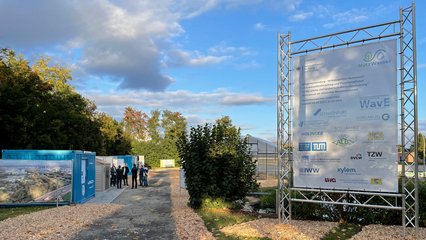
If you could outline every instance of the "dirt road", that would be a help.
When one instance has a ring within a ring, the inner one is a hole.
[[[149,187],[133,189],[127,188],[120,196],[115,199],[113,203],[124,205],[126,206],[113,215],[96,221],[86,229],[80,232],[76,237],[78,239],[133,239],[168,239],[166,240],[178,239],[175,230],[175,223],[171,215],[170,180],[167,170],[163,171],[151,171],[149,181]]]

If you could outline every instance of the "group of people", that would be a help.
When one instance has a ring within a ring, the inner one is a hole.
[[[124,186],[129,186],[128,183],[128,175],[130,171],[126,164],[125,163],[123,167],[122,168],[120,164],[117,169],[114,164],[113,164],[110,170],[110,176],[111,174],[110,182],[110,186],[117,186],[118,189],[122,188],[122,181]],[[133,164],[133,168],[131,169],[132,179],[132,189],[136,189],[137,187],[137,178],[139,174],[139,185],[143,187],[147,187],[148,185],[148,174],[149,170],[148,166],[142,165],[141,164],[139,170],[136,165],[137,164]]]

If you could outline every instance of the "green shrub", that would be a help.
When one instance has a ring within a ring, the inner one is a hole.
[[[267,208],[274,208],[275,210],[276,204],[276,191],[274,190],[269,190],[271,191],[267,191],[268,195],[265,195],[261,196],[260,201],[260,207],[264,209]]]
[[[190,196],[189,201],[190,206],[196,208],[201,206],[204,198],[221,199],[230,202],[243,198],[249,192],[257,189],[258,187],[255,177],[256,164],[251,158],[246,140],[241,138],[239,129],[232,125],[230,119],[226,117],[219,120],[212,126],[207,124],[203,126],[192,127],[189,136],[183,135],[178,143],[178,149],[182,162],[182,166],[185,171],[185,179],[188,192]]]

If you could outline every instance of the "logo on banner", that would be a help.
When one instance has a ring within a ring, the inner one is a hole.
[[[301,151],[311,151],[311,143],[309,142],[300,142],[299,145],[298,150]]]
[[[369,160],[375,161],[373,160],[387,159],[384,156],[383,152],[381,151],[368,151],[367,153]]]
[[[304,136],[321,136],[323,135],[323,131],[308,131],[306,132],[302,132],[301,135]]]
[[[326,182],[335,183],[336,182],[336,178],[325,178],[324,181]]]
[[[304,175],[313,174],[319,174],[320,168],[299,168],[299,172]]]
[[[313,114],[314,117],[328,117],[333,118],[338,117],[342,117],[346,115],[346,110],[342,110],[326,111],[322,111],[321,107],[320,109],[319,107]]]
[[[357,154],[350,156],[350,160],[362,160],[362,154],[361,153],[357,153]]]
[[[370,180],[370,184],[373,185],[382,185],[382,179],[380,178],[371,178]]]
[[[346,135],[340,135],[337,140],[333,141],[334,144],[338,146],[345,147],[346,147],[355,143],[356,142],[355,139],[352,138]]]
[[[350,168],[344,167],[342,168],[337,168],[337,171],[338,173],[347,175],[356,174],[357,172],[355,168]]]
[[[365,67],[376,66],[381,65],[388,64],[392,61],[388,59],[387,58],[387,54],[386,50],[382,49],[378,49],[377,51],[371,52],[369,51],[365,53],[363,60],[363,62],[358,64],[358,67]]]
[[[360,102],[360,105],[361,109],[380,109],[390,107],[390,99],[389,97],[381,96],[375,96],[371,97],[361,98],[359,102]]]
[[[303,161],[309,161],[309,155],[302,155],[301,158]]]
[[[371,141],[379,141],[384,140],[384,132],[368,132],[368,140]]]
[[[312,142],[312,151],[327,151],[327,143],[325,142]]]

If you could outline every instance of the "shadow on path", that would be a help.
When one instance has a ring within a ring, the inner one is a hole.
[[[116,204],[126,205],[120,211],[109,217],[98,220],[77,235],[75,239],[165,239],[169,240],[177,239],[175,228],[175,224],[171,214],[170,179],[167,170],[161,171],[150,171],[149,187],[133,189],[128,188],[124,190],[122,194],[112,202]]]

